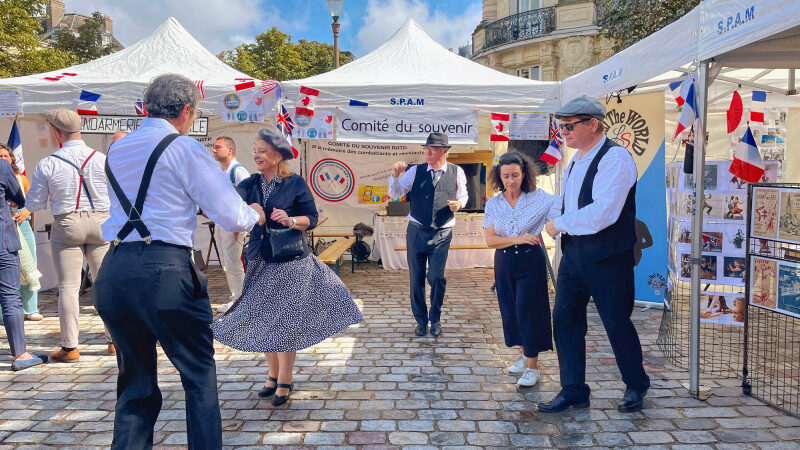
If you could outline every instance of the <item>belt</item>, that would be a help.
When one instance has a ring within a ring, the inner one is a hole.
[[[180,245],[166,242],[161,240],[152,240],[149,244],[145,241],[141,240],[136,240],[138,241],[121,242],[114,247],[125,247],[135,245],[155,246],[162,247],[171,247],[190,252],[191,248],[187,246]]]
[[[502,253],[506,254],[513,253],[513,254],[526,253],[530,252],[534,250],[535,246],[530,244],[517,244],[512,246],[501,249]]]

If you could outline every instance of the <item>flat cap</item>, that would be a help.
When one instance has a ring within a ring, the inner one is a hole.
[[[62,108],[48,110],[43,117],[53,126],[59,130],[70,133],[79,132],[81,129],[82,122],[80,116],[74,111]]]
[[[294,158],[294,154],[290,145],[285,137],[266,128],[263,128],[258,131],[258,138],[264,141],[281,153],[284,160],[290,160]]]
[[[594,117],[600,120],[604,119],[606,114],[606,107],[596,99],[585,95],[581,96],[571,100],[561,107],[562,108],[555,113],[556,118],[570,117],[574,116],[583,115]]]

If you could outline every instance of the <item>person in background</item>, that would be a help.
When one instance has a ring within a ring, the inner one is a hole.
[[[456,165],[447,162],[447,155],[450,147],[447,134],[430,132],[425,145],[426,164],[410,166],[402,161],[394,163],[389,181],[389,196],[394,197],[407,196],[411,209],[406,237],[412,311],[417,324],[415,334],[422,337],[426,334],[429,321],[431,336],[438,337],[442,331],[440,319],[446,284],[444,273],[455,220],[454,213],[463,207],[469,201],[464,171]],[[431,288],[429,313],[425,299],[426,268],[428,282]]]
[[[144,92],[148,113],[140,128],[110,146],[106,169],[112,190],[111,217],[102,225],[103,237],[115,241],[105,258],[93,290],[94,304],[118,346],[117,402],[112,449],[140,449],[153,447],[154,426],[161,410],[162,398],[158,385],[157,342],[178,371],[184,391],[188,448],[193,449],[219,449],[223,446],[212,333],[209,325],[213,317],[207,292],[207,279],[192,265],[191,258],[198,206],[202,208],[210,219],[226,229],[243,232],[264,221],[264,214],[259,205],[244,203],[201,143],[187,136],[196,115],[201,93],[192,81],[180,75],[166,74],[154,78]]]
[[[519,346],[522,354],[508,370],[512,373],[521,373],[517,385],[529,387],[536,384],[540,376],[538,365],[538,353],[553,349],[547,275],[547,254],[538,238],[546,221],[558,216],[560,211],[560,198],[537,188],[535,166],[527,156],[517,152],[510,152],[501,156],[497,165],[492,168],[488,178],[490,189],[500,193],[486,201],[484,223],[486,245],[495,249],[494,268],[495,280],[506,345],[510,347]]]
[[[113,143],[126,136],[127,134],[128,136],[128,132],[123,131],[119,131],[115,133],[114,133],[112,137],[112,143]]]
[[[33,228],[34,218],[32,213],[27,208],[16,208],[16,212],[12,211],[14,220],[17,222],[20,231],[25,240],[28,249],[31,255],[35,267],[37,263],[36,243]],[[32,321],[39,321],[43,319],[38,307],[38,289],[31,289],[31,284],[22,283],[20,287],[20,291],[22,302],[22,308],[25,320]],[[30,183],[26,176],[20,173],[13,150],[6,145],[0,143],[0,159],[4,159],[10,163],[18,183],[23,188],[23,196],[30,188]]]
[[[296,352],[314,345],[362,320],[362,315],[346,287],[336,274],[313,254],[303,241],[301,250],[294,255],[274,256],[269,235],[275,231],[288,228],[304,232],[315,227],[318,219],[318,212],[311,191],[303,178],[289,171],[286,161],[293,158],[293,152],[285,138],[267,129],[261,129],[254,144],[254,160],[259,172],[252,175],[238,185],[239,194],[249,203],[258,202],[270,215],[265,225],[255,227],[250,234],[247,256],[248,261],[242,295],[229,310],[212,324],[215,338],[223,344],[242,351],[265,353],[268,364],[268,378],[258,396],[264,398],[274,395],[271,405],[279,406],[287,402],[293,387],[293,370]]]
[[[227,303],[216,307],[217,311],[226,311],[234,301],[240,297],[244,280],[244,270],[241,258],[244,244],[245,234],[237,232],[229,232],[219,227],[215,227],[221,247],[222,255],[221,264],[226,275],[230,295]],[[232,138],[225,136],[220,136],[216,140],[212,149],[212,156],[220,165],[234,186],[236,186],[250,175],[244,165],[238,162],[235,156],[235,142]]]
[[[51,233],[51,247],[58,283],[61,338],[61,348],[51,353],[50,359],[61,362],[73,362],[79,360],[79,294],[84,256],[88,262],[92,277],[95,281],[109,243],[102,238],[101,224],[109,218],[109,202],[104,169],[106,156],[87,146],[81,138],[81,118],[76,112],[66,109],[52,109],[44,115],[50,126],[51,134],[62,147],[36,164],[31,179],[31,187],[27,194],[27,206],[30,211],[44,210],[50,201],[50,210],[54,218]],[[116,350],[106,329],[107,349],[109,354],[115,354]]]

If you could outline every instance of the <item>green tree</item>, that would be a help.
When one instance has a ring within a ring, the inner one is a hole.
[[[76,30],[77,34],[67,29],[60,29],[54,32],[54,37],[55,41],[54,48],[62,51],[71,52],[76,55],[80,63],[84,63],[101,57],[109,54],[115,51],[112,43],[105,45],[103,43],[103,18],[102,14],[98,12],[93,12],[91,18],[85,20]]]
[[[281,81],[308,77],[329,71],[333,69],[333,49],[331,45],[315,41],[301,40],[297,43],[292,42],[290,34],[282,33],[274,26],[272,29],[255,37],[255,42],[251,44],[242,44],[231,50],[221,52],[218,56],[225,63],[238,70],[255,78],[262,79],[275,79]],[[340,64],[348,63],[354,59],[354,55],[348,51],[340,51]]]
[[[598,12],[598,25],[601,30],[601,34],[615,42],[614,51],[621,51],[678,19],[687,13],[700,3],[700,0],[597,0],[596,4]]]
[[[39,40],[38,34],[42,29],[38,18],[44,9],[44,0],[2,0],[0,4],[0,78],[4,77],[21,76],[55,70],[74,64],[76,60],[74,54],[56,49],[42,47]]]

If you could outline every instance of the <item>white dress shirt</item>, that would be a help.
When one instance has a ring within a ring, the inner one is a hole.
[[[413,165],[405,171],[405,172],[399,179],[390,174],[389,181],[389,196],[397,198],[402,197],[412,189],[417,170],[418,165]],[[466,185],[466,177],[461,167],[455,165],[457,172],[457,185],[456,200],[464,207],[468,200],[468,193]],[[455,217],[442,226],[442,228],[450,228],[454,226],[455,222]],[[433,180],[434,177],[434,170],[430,165],[426,165],[426,169]],[[446,162],[441,169],[443,175],[447,171],[448,165]],[[421,223],[409,214],[407,219],[416,223]]]
[[[49,198],[51,215],[56,215],[68,213],[76,210],[80,185],[80,200],[77,210],[91,212],[92,208],[85,191],[79,180],[79,173],[74,167],[51,155],[41,160],[36,166],[30,179],[31,187],[27,194],[26,205],[27,209],[31,211],[45,210]],[[97,152],[89,160],[84,168],[84,179],[90,192],[95,211],[108,211],[110,205],[104,169],[106,157],[103,153]],[[71,140],[63,143],[61,148],[53,153],[71,162],[80,168],[94,150],[86,145],[83,140]]]
[[[240,165],[236,170],[234,177],[234,182],[233,184],[238,186],[239,183],[250,176],[250,174],[247,169],[244,165]],[[225,172],[230,181],[231,172],[236,165],[240,164],[235,158],[232,159]]]
[[[493,225],[495,234],[500,237],[514,237],[529,233],[535,236],[540,234],[546,222],[560,215],[561,203],[561,197],[546,192],[541,189],[537,189],[532,192],[522,192],[515,206],[512,208],[502,192],[486,201],[483,225],[484,229]]]
[[[630,189],[637,180],[638,174],[635,163],[631,155],[623,146],[613,146],[600,161],[592,188],[593,203],[578,209],[578,197],[589,166],[606,139],[604,136],[582,159],[579,152],[574,155],[564,172],[563,192],[564,200],[564,214],[554,220],[554,225],[558,231],[572,235],[591,235],[603,230],[617,221],[621,212]]]
[[[218,163],[213,160],[203,145],[188,136],[180,136],[169,145],[156,164],[143,208],[141,212],[144,223],[150,231],[152,239],[189,247],[193,247],[193,234],[196,228],[198,205],[212,221],[229,231],[249,231],[259,219],[258,214],[243,201],[231,184],[229,176],[222,172]],[[112,172],[131,203],[135,201],[147,160],[158,143],[167,135],[176,132],[175,128],[164,119],[144,118],[140,128],[114,143],[109,151],[109,164]],[[127,221],[127,217],[114,193],[109,219],[102,225],[103,237],[109,241],[115,240],[119,231]],[[135,229],[123,240],[127,242],[143,240]]]

